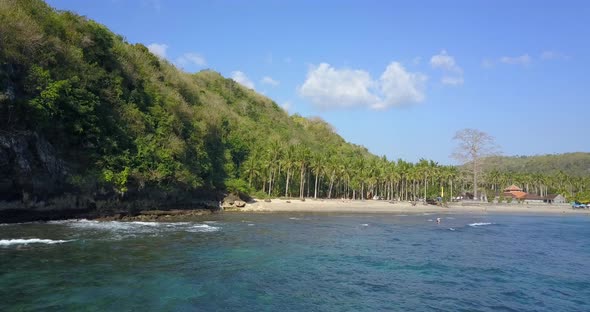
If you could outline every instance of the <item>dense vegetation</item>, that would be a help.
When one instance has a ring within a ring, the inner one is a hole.
[[[24,178],[5,168],[2,200],[23,196],[28,192],[45,198],[65,191],[114,197],[122,201],[138,198],[176,198],[209,197],[228,192],[269,196],[340,198],[369,198],[376,195],[390,199],[406,200],[437,196],[444,186],[446,198],[469,189],[469,182],[457,167],[440,165],[424,159],[415,164],[400,160],[394,161],[372,155],[363,147],[347,143],[322,119],[289,115],[274,102],[210,70],[192,74],[180,71],[166,61],[155,56],[142,44],[130,44],[101,25],[71,12],[57,12],[39,0],[1,0],[0,8],[0,136],[9,137],[30,131],[48,141],[67,166],[66,174],[54,184],[53,194],[35,194],[39,189],[32,186],[35,172]],[[558,172],[549,176],[498,174],[501,179],[490,173],[481,185],[493,190],[514,182],[540,194],[559,192],[572,197],[585,195],[590,185],[588,175],[574,177]]]
[[[578,153],[570,153],[555,155],[521,156],[499,156],[489,157],[484,160],[486,167],[491,170],[493,169],[518,173],[529,174],[558,174],[559,172],[568,175],[581,177],[590,175],[590,153],[576,152]]]

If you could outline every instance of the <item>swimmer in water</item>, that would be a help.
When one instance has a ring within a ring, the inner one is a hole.
[[[441,220],[440,218],[436,218],[437,225],[438,224],[440,224]]]

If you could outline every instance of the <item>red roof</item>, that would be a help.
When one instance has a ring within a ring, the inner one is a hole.
[[[504,196],[510,196],[514,198],[521,199],[523,199],[526,195],[527,197],[527,193],[522,191],[512,191],[510,192],[504,192]]]
[[[506,192],[522,191],[522,189],[513,184],[514,185],[512,185],[504,190]]]

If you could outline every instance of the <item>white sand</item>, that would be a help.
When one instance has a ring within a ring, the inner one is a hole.
[[[236,211],[245,212],[336,212],[359,213],[421,213],[428,212],[443,213],[447,212],[456,213],[509,213],[542,214],[581,214],[590,215],[590,210],[572,209],[569,204],[489,204],[485,203],[477,204],[452,203],[446,208],[418,203],[413,207],[410,202],[398,202],[392,203],[388,201],[380,200],[371,200],[309,199],[302,201],[298,199],[272,199],[270,203],[259,200],[248,204],[243,208]]]

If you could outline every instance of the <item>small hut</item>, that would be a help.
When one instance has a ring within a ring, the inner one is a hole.
[[[545,197],[544,202],[551,204],[555,203],[556,204],[561,204],[566,203],[566,201],[565,197],[559,194],[549,194]]]
[[[525,192],[520,188],[513,184],[509,187],[504,189],[503,195],[505,196],[503,197],[511,197],[514,199],[521,199],[527,195],[527,193]]]

